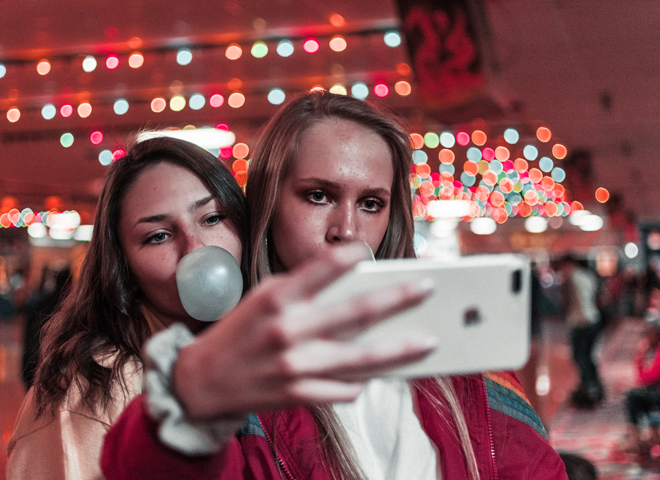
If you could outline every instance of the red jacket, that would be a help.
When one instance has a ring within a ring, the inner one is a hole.
[[[297,479],[330,480],[328,472],[324,470],[318,455],[317,444],[318,432],[315,423],[307,408],[301,407],[277,413],[263,413],[248,416],[244,426],[222,451],[212,456],[192,457],[177,453],[160,443],[157,437],[157,424],[147,415],[143,397],[137,397],[127,408],[106,436],[101,459],[102,470],[108,480],[150,479],[243,480]],[[482,480],[495,479],[567,479],[564,463],[548,443],[540,420],[529,404],[515,376],[504,371],[488,374],[451,377],[464,411]],[[441,419],[425,396],[416,392],[421,424],[426,433],[438,448],[443,477],[447,480],[468,478],[461,447],[453,424]],[[442,395],[432,379],[418,380],[442,401]],[[273,452],[273,431],[277,436],[277,456]]]

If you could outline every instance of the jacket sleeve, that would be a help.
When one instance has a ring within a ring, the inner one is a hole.
[[[636,361],[638,373],[638,378],[640,383],[646,385],[657,383],[660,381],[660,348],[657,348],[653,360],[649,363],[645,363],[644,359],[644,355],[637,355],[635,359]]]
[[[505,414],[491,410],[491,420],[493,424],[493,441],[498,474],[499,479],[542,480],[568,480],[564,464],[559,455],[542,435],[528,425]]]
[[[101,468],[107,480],[160,480],[189,478],[197,480],[234,479],[243,479],[244,460],[238,441],[233,438],[219,454],[204,456],[187,456],[168,448],[160,442],[157,436],[157,423],[147,414],[144,396],[138,396],[131,402],[108,432],[105,438],[101,455]]]

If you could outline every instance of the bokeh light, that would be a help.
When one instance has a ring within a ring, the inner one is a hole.
[[[185,108],[186,104],[186,98],[181,95],[174,95],[170,100],[169,105],[171,110],[177,112],[181,111]]]
[[[443,132],[440,136],[440,143],[443,147],[447,148],[451,148],[454,147],[455,143],[456,143],[454,135],[450,132]]]
[[[92,108],[91,104],[87,102],[84,102],[79,105],[77,109],[78,115],[82,118],[86,118],[90,116],[92,112]]]
[[[238,143],[233,146],[233,151],[232,153],[235,158],[240,159],[244,159],[249,153],[249,147],[244,143]]]
[[[225,56],[230,60],[236,60],[240,58],[242,54],[242,50],[240,46],[235,43],[229,44],[225,52]]]
[[[84,59],[82,63],[82,67],[84,71],[88,73],[93,71],[95,70],[97,66],[97,62],[95,57],[91,55],[87,55]]]
[[[388,95],[389,94],[389,90],[388,86],[384,83],[378,83],[374,85],[374,93],[377,97],[382,98]]]
[[[42,113],[42,117],[47,120],[50,120],[54,118],[57,112],[57,110],[54,105],[49,103],[43,106],[41,112]]]
[[[269,102],[274,105],[279,105],[284,102],[286,98],[286,94],[282,89],[278,88],[272,88],[269,92],[267,97]]]
[[[112,55],[107,56],[105,62],[106,67],[110,70],[113,70],[117,68],[119,64],[119,59],[117,55],[112,54]]]
[[[74,109],[73,108],[70,104],[64,104],[60,109],[60,113],[62,117],[66,118],[70,117],[73,113]]]
[[[558,159],[560,159],[560,160],[565,158],[567,154],[567,149],[564,145],[560,144],[555,144],[552,149],[553,156]]]
[[[523,154],[526,159],[530,161],[536,160],[538,156],[538,149],[533,145],[526,145],[523,149]]]
[[[487,139],[487,135],[483,131],[479,130],[475,130],[472,134],[472,141],[475,145],[482,146],[486,143]]]
[[[598,202],[603,203],[607,202],[610,198],[610,194],[608,190],[602,187],[596,189],[595,196]]]
[[[503,161],[508,160],[510,156],[510,152],[507,148],[502,146],[498,146],[495,150],[495,158],[500,161]]]
[[[277,47],[276,50],[278,54],[282,57],[288,57],[294,53],[294,47],[291,41],[286,39],[284,39],[279,42]]]
[[[401,96],[408,96],[411,92],[411,84],[406,81],[402,80],[395,83],[395,92]]]
[[[439,137],[436,133],[432,132],[427,132],[424,136],[424,142],[427,147],[433,149],[438,147],[440,143]]]
[[[303,50],[308,53],[315,53],[319,50],[320,46],[319,42],[315,38],[311,37],[305,40],[303,44]]]
[[[553,169],[554,165],[554,162],[549,157],[543,156],[539,161],[539,168],[544,172],[549,172]]]
[[[418,133],[411,133],[410,136],[413,146],[414,149],[421,149],[424,145],[424,140],[422,136]]]
[[[428,155],[422,150],[415,150],[412,155],[412,159],[414,164],[416,165],[423,164],[427,163],[428,159]]]
[[[90,136],[90,140],[92,144],[97,145],[99,145],[103,140],[103,136],[102,132],[98,131],[94,131]]]
[[[4,64],[0,62],[0,78],[3,78],[6,74],[6,68]]]
[[[519,134],[516,129],[511,128],[507,128],[504,132],[503,136],[506,142],[510,144],[516,144],[519,140]]]
[[[209,100],[209,105],[214,108],[218,108],[224,104],[224,97],[220,94],[215,93],[211,96]]]
[[[332,50],[336,52],[340,52],[346,49],[347,45],[347,43],[343,36],[339,35],[336,35],[330,39],[329,45]]]
[[[48,74],[49,73],[51,69],[51,65],[49,61],[44,59],[44,60],[39,61],[36,68],[39,75],[43,76]]]
[[[463,131],[459,131],[456,135],[456,142],[461,146],[465,146],[469,144],[470,140],[470,136],[467,132]]]
[[[339,84],[334,84],[329,90],[329,92],[336,94],[343,95],[347,95],[347,91],[345,87],[343,85]]]
[[[134,52],[129,56],[128,63],[130,67],[136,69],[141,67],[144,63],[144,58],[142,54],[138,52]]]
[[[118,100],[114,102],[113,108],[114,112],[118,115],[121,115],[126,114],[129,108],[129,104],[127,100],[123,99],[118,99]]]
[[[251,49],[251,54],[256,58],[261,58],[265,57],[268,53],[268,46],[262,41],[256,41],[253,45]]]
[[[64,133],[60,138],[60,142],[63,147],[68,148],[72,146],[74,142],[74,138],[73,134],[69,133]]]
[[[369,93],[369,89],[366,84],[360,82],[356,82],[351,88],[351,92],[352,96],[358,99],[363,100],[367,97]]]
[[[164,111],[167,105],[167,104],[166,100],[162,97],[155,97],[151,102],[151,109],[153,112],[158,113]]]
[[[561,182],[565,180],[566,176],[565,171],[561,168],[554,168],[551,173],[552,178],[557,182]]]
[[[542,142],[546,143],[547,142],[551,139],[552,135],[552,134],[549,128],[545,127],[542,126],[537,129],[536,134],[537,138]]]
[[[199,110],[204,107],[206,103],[206,99],[205,98],[202,94],[196,93],[190,97],[190,98],[188,103],[190,108],[195,111]]]
[[[387,46],[392,47],[398,47],[401,43],[401,38],[400,34],[396,31],[389,31],[385,33],[384,37],[384,41]]]
[[[181,48],[177,51],[176,60],[179,65],[185,66],[190,64],[193,58],[193,55],[190,49],[186,48]]]
[[[19,109],[15,107],[8,109],[6,116],[9,121],[9,122],[14,123],[18,121],[20,119],[21,113]]]
[[[235,108],[239,108],[243,106],[245,102],[245,97],[242,93],[238,92],[233,92],[228,98],[227,102],[230,107]]]

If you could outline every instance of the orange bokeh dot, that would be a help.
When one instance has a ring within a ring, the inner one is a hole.
[[[413,148],[416,149],[420,149],[424,146],[424,141],[423,136],[417,133],[411,133],[410,137],[413,143]]]
[[[478,199],[484,202],[489,198],[490,192],[487,187],[486,187],[482,185],[478,187],[476,192],[475,193]]]
[[[552,134],[549,128],[545,127],[539,127],[537,130],[536,135],[538,139],[542,142],[547,142],[551,139],[552,135]]]
[[[399,75],[406,76],[410,74],[411,72],[411,67],[407,64],[408,63],[402,62],[398,64],[397,63],[396,70]]]
[[[37,69],[38,74],[43,76],[49,73],[51,69],[51,64],[46,60],[41,60],[37,65],[36,69]]]
[[[242,49],[238,44],[234,43],[231,43],[227,48],[225,54],[226,57],[231,60],[236,60],[241,57],[242,53]]]
[[[521,158],[517,158],[514,162],[514,169],[520,173],[527,171],[528,167],[528,162],[525,160]]]
[[[596,190],[595,195],[596,199],[601,203],[605,203],[609,200],[610,194],[608,190],[604,188],[601,187]]]
[[[529,191],[525,192],[524,197],[526,202],[531,205],[535,205],[537,203],[539,199],[538,194],[535,190],[527,190]]]
[[[498,146],[495,150],[495,155],[496,159],[500,161],[504,161],[508,160],[510,156],[510,152],[507,148],[502,146]]]
[[[532,181],[532,182],[536,184],[540,182],[541,182],[542,178],[543,178],[543,174],[539,169],[533,168],[529,170],[529,177]]]
[[[541,184],[544,190],[549,191],[553,190],[555,183],[555,181],[550,177],[546,176],[541,180]]]
[[[248,155],[249,151],[249,147],[244,143],[237,143],[233,148],[233,156],[237,158],[238,159],[242,159],[246,157]]]
[[[464,167],[464,171],[469,174],[473,176],[476,176],[479,172],[479,167],[477,163],[469,160],[465,162]]]
[[[577,202],[572,202],[571,207],[571,213],[575,213],[576,211],[580,211],[584,210],[584,209],[583,205],[579,202],[575,201]]]
[[[235,161],[234,161],[232,165],[232,169],[235,173],[246,172],[248,168],[248,164],[246,160],[244,159],[239,159]]]
[[[498,175],[494,172],[491,170],[489,170],[483,173],[483,179],[486,184],[491,186],[496,184],[498,180]]]
[[[501,193],[497,191],[493,191],[490,196],[490,202],[493,206],[498,207],[502,206],[504,202],[504,195]]]
[[[518,213],[522,216],[529,216],[531,213],[532,209],[531,205],[526,202],[522,202],[518,204]]]
[[[431,172],[431,167],[427,164],[420,164],[415,166],[415,171],[417,175],[424,178],[429,176]]]
[[[240,108],[245,102],[245,97],[242,93],[238,92],[233,92],[235,93],[230,94],[227,101],[228,105],[233,108]]]
[[[435,188],[433,184],[429,181],[425,181],[423,182],[422,182],[419,188],[420,192],[423,196],[428,197],[432,196],[435,192]]]
[[[451,164],[453,163],[455,159],[455,155],[453,151],[448,149],[441,149],[439,153],[439,158],[442,163],[447,164]]]
[[[563,159],[566,157],[567,153],[567,149],[564,145],[560,144],[555,144],[552,149],[552,152],[556,159]]]
[[[340,35],[336,35],[330,40],[329,45],[332,50],[336,52],[340,52],[346,49],[347,45],[347,43],[345,39]]]
[[[501,189],[503,193],[509,193],[513,190],[514,186],[514,184],[512,180],[508,178],[504,177],[500,182],[500,189]]]
[[[474,130],[471,137],[473,143],[479,146],[481,146],[485,144],[487,140],[487,136],[486,135],[483,131],[479,130]]]
[[[545,211],[548,216],[556,216],[558,212],[558,208],[556,204],[553,202],[546,202],[545,205]]]
[[[246,185],[247,181],[247,172],[240,172],[235,175],[235,178],[239,186],[243,187]]]
[[[395,83],[395,91],[401,96],[408,96],[411,92],[411,85],[406,81],[402,80]]]

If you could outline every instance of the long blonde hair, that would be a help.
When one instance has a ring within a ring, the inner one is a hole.
[[[379,259],[416,257],[413,245],[414,225],[412,214],[412,198],[409,179],[412,163],[412,151],[410,139],[400,119],[361,100],[327,92],[310,92],[294,99],[273,116],[260,135],[251,161],[246,191],[248,209],[250,216],[250,240],[251,258],[249,282],[254,285],[270,274],[276,259],[274,249],[268,239],[275,207],[279,199],[280,188],[294,158],[303,132],[322,120],[336,118],[358,123],[379,134],[391,149],[394,171],[390,216],[387,231],[375,255]],[[355,452],[331,404],[310,407],[321,435],[322,459],[336,480],[363,480],[365,476],[355,458]],[[475,456],[464,415],[450,379],[439,377],[436,382],[447,404],[440,401],[426,389],[420,387],[420,392],[427,397],[442,419],[455,422],[463,450],[466,467],[472,480],[479,480]]]

